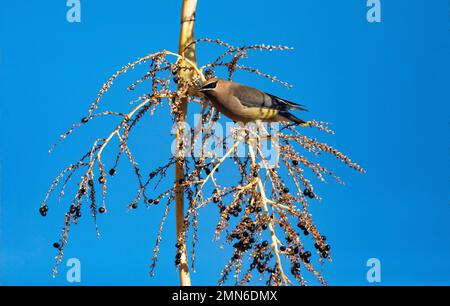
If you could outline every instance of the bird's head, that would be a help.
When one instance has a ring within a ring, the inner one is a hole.
[[[212,78],[208,80],[202,85],[202,87],[198,90],[201,92],[205,93],[215,91],[217,87],[219,80],[219,78]]]

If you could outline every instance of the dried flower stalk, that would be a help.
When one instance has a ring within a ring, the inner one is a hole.
[[[40,208],[41,215],[46,216],[50,197],[60,183],[59,199],[64,201],[66,187],[81,172],[81,177],[66,212],[60,241],[55,244],[59,251],[53,271],[55,276],[68,240],[69,228],[82,217],[83,206],[87,203],[97,228],[97,213],[107,213],[106,199],[108,182],[115,174],[120,160],[125,156],[137,177],[138,192],[131,198],[128,208],[133,211],[143,204],[149,207],[165,202],[166,206],[156,238],[151,267],[152,276],[156,267],[160,242],[163,238],[163,227],[171,207],[175,203],[177,238],[175,263],[180,272],[180,284],[190,285],[187,254],[189,240],[191,244],[191,266],[194,271],[195,253],[200,212],[205,206],[216,205],[218,210],[218,221],[214,235],[215,240],[233,246],[234,251],[221,273],[219,284],[225,284],[231,276],[236,285],[246,285],[256,276],[268,285],[291,285],[295,280],[302,285],[308,284],[304,274],[308,271],[322,284],[326,284],[323,273],[315,267],[331,259],[331,248],[326,238],[315,225],[308,206],[321,199],[307,173],[324,182],[329,176],[342,184],[342,180],[330,170],[307,156],[312,155],[316,160],[327,153],[359,172],[365,172],[362,168],[338,150],[306,135],[307,130],[333,134],[326,123],[312,120],[309,129],[301,129],[289,124],[282,124],[280,131],[270,132],[259,122],[253,125],[235,125],[225,137],[221,138],[215,131],[220,115],[197,91],[199,83],[217,74],[220,69],[230,80],[239,69],[290,87],[276,77],[239,63],[253,51],[291,50],[286,46],[258,45],[236,47],[219,40],[207,39],[193,40],[193,28],[196,0],[186,0],[183,7],[179,54],[165,50],[148,55],[128,64],[115,73],[102,87],[97,97],[90,107],[87,116],[70,128],[59,140],[65,139],[79,127],[108,116],[117,118],[118,122],[107,136],[98,138],[78,161],[69,165],[52,182]],[[182,124],[176,135],[176,152],[163,164],[146,173],[134,156],[129,141],[133,131],[143,117],[154,115],[163,103],[169,104],[173,123]],[[102,97],[119,77],[138,65],[148,65],[148,71],[129,86],[130,93],[146,83],[148,92],[134,99],[132,108],[127,114],[108,110],[98,111]],[[194,48],[201,43],[211,43],[227,49],[214,60],[198,68]],[[185,125],[188,103],[202,103],[201,118],[194,128]],[[114,163],[108,167],[103,161],[102,155],[112,149],[110,143],[114,138],[119,142]],[[173,169],[175,173],[173,186],[150,197]],[[274,166],[265,154],[267,140],[280,156],[280,163]],[[224,184],[219,171],[226,168],[229,177],[235,178],[235,184]],[[310,238],[314,243],[315,252],[309,251],[306,242]]]

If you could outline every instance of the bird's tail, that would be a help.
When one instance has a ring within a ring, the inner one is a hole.
[[[267,95],[271,97],[273,104],[279,108],[277,109],[285,110],[290,109],[294,109],[304,111],[308,111],[305,107],[304,109],[304,105],[299,104],[276,96],[266,93]]]
[[[282,112],[279,112],[279,115],[285,118],[289,121],[290,121],[302,126],[308,126],[309,124],[309,123],[297,117],[291,113],[286,111]]]

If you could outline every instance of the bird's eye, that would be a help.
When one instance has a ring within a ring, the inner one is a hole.
[[[202,87],[202,89],[215,89],[217,85],[217,81],[213,82],[207,84]]]

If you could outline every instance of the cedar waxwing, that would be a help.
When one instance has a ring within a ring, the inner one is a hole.
[[[234,121],[246,123],[258,120],[269,122],[277,122],[281,121],[288,122],[292,122],[307,127],[308,123],[290,113],[289,110],[294,109],[303,111],[307,111],[300,105],[247,86],[234,82],[229,81],[219,78],[212,78],[204,83],[199,90],[209,99],[217,110]]]

